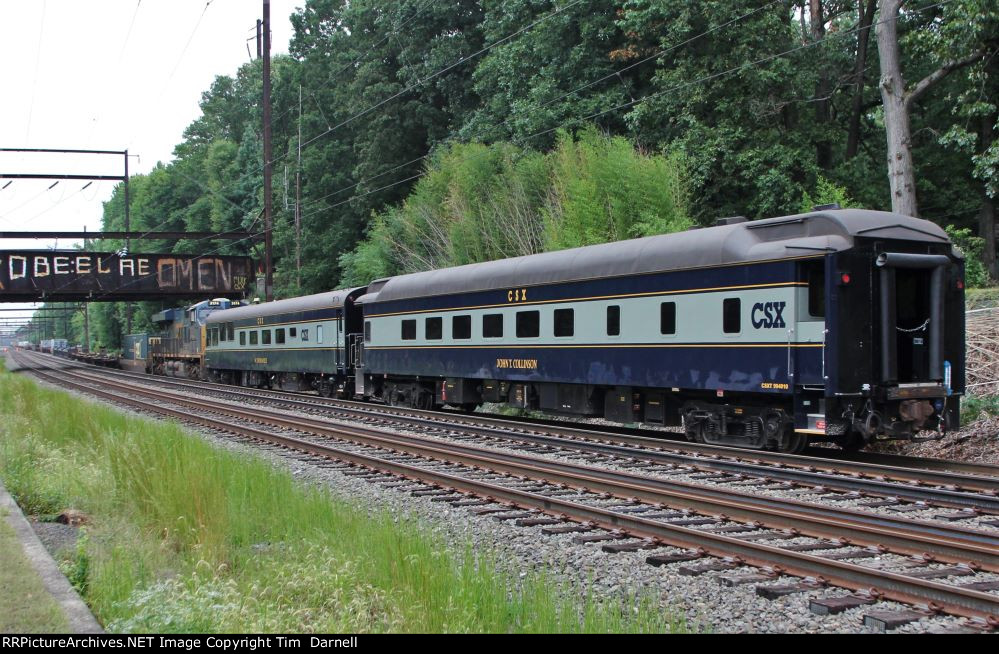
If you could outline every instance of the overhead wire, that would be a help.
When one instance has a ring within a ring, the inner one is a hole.
[[[579,118],[573,119],[556,126],[514,139],[514,142],[520,141],[522,145],[527,141],[549,134],[573,124],[585,122],[619,110],[633,106],[645,101],[692,86],[747,70],[752,67],[757,67],[786,56],[811,48],[823,45],[829,41],[854,34],[861,30],[870,29],[886,21],[882,20],[870,26],[859,27],[827,35],[824,39],[807,43],[769,56],[690,81],[684,82],[663,90],[647,94],[641,97]],[[424,171],[378,188],[321,209],[330,210],[354,200],[425,176],[430,171]],[[954,0],[943,0],[918,9],[913,9],[910,13],[918,13],[947,4]],[[305,215],[312,215],[317,212],[312,212]],[[358,185],[368,180],[362,180]]]
[[[202,190],[227,202],[243,212],[243,208],[224,195],[221,191],[217,191],[206,186],[196,179],[180,171],[175,168],[175,172],[199,186]],[[332,74],[328,79],[331,81],[341,72],[350,67],[354,67],[368,54],[388,37],[387,35],[380,41],[373,45],[363,54],[356,59],[351,63]],[[418,8],[414,15],[402,23],[395,31],[397,32],[414,20],[434,1],[428,0],[425,4]],[[178,59],[178,65],[191,41],[197,28],[207,9],[213,0],[209,0],[206,4],[190,37],[187,44]],[[142,234],[139,238],[143,238],[161,227],[171,219],[168,217]],[[290,108],[274,120],[279,119],[294,109]],[[256,26],[249,28],[251,32],[256,30]],[[320,110],[322,113],[322,107],[320,106]],[[315,100],[314,93],[312,98]],[[326,125],[329,127],[328,120]]]
[[[523,33],[540,23],[579,4],[582,0],[574,0],[573,2],[550,13],[481,49],[470,55],[462,57],[456,61],[436,71],[430,75],[389,97],[384,99],[342,122],[328,129],[320,135],[302,144],[303,149],[310,143],[348,124],[362,115],[366,114],[409,91],[472,59],[481,55],[496,46],[506,42],[518,35]],[[184,177],[196,183],[203,189],[216,196],[224,199],[234,205],[239,207],[219,190],[209,189],[198,181],[181,172],[177,171]],[[264,166],[259,166],[243,174],[232,183],[230,187],[245,180],[248,175],[260,173]],[[396,32],[416,18],[422,10],[428,8],[429,2],[419,9],[416,14],[405,21]],[[376,47],[372,45],[365,54],[359,57],[351,64],[342,68],[341,71],[355,65]],[[275,162],[288,155],[283,155],[272,160],[271,165]],[[406,164],[403,164],[381,174],[385,174]],[[427,154],[413,161],[426,158]],[[164,224],[170,218],[163,220],[160,225]],[[154,231],[158,227],[154,227],[149,231]],[[382,42],[389,37],[383,37]]]
[[[183,48],[178,56],[170,73],[163,84],[157,96],[156,100],[157,104],[166,91],[180,66],[196,34],[209,7],[215,0],[207,0]],[[133,133],[128,140],[129,147],[134,142],[135,134]]]
[[[574,0],[566,6],[560,7],[520,29],[490,44],[467,56],[463,56],[458,60],[411,84],[365,109],[347,118],[336,125],[303,143],[300,147],[304,149],[338,129],[347,125],[391,101],[402,96],[453,69],[478,57],[494,48],[531,29],[537,25],[578,5],[582,0]]]
[[[648,61],[652,60],[719,30],[740,22],[758,13],[762,10],[784,2],[784,0],[774,0],[768,4],[759,7],[723,23],[699,33],[683,41],[659,50],[654,54],[572,90],[558,97],[535,106],[535,109],[540,109],[551,104],[608,79],[617,77],[622,73]],[[355,188],[364,183],[380,177],[395,169],[407,166],[430,157],[432,153],[428,152],[422,156],[366,179],[322,197],[311,201],[304,206],[308,206]],[[497,127],[510,124],[515,118],[511,117],[499,123]],[[303,214],[302,218],[313,215],[320,211],[314,211]],[[376,190],[383,190],[389,188],[397,184],[391,184]],[[413,178],[408,177],[396,183],[403,183]],[[334,208],[346,203],[342,202],[327,208]],[[372,193],[369,192],[357,197],[363,197]]]
[[[559,7],[525,26],[497,40],[469,55],[460,58],[368,107],[302,143],[302,149],[360,118],[374,110],[419,87],[447,72],[482,55],[492,49],[531,29],[537,25],[580,4],[584,0],[574,0],[567,5]],[[257,174],[263,170],[264,164],[244,173],[231,183],[231,186],[240,183],[252,174]],[[290,153],[285,153],[272,158],[268,163],[272,165],[287,157]]]
[[[522,137],[523,142],[552,132],[561,129],[570,124],[581,122],[632,106],[656,97],[682,89],[693,85],[702,83],[766,64],[779,58],[813,47],[820,46],[831,40],[851,35],[862,29],[870,29],[886,21],[882,20],[874,25],[862,27],[835,33],[822,40],[808,43],[765,57],[716,73],[699,78],[695,80],[682,83],[663,90],[645,95],[640,98],[616,105],[608,109],[592,113],[586,116],[574,119],[556,127],[544,130]],[[424,176],[429,171],[423,171],[372,190],[324,208],[321,210],[330,210],[354,200]],[[364,183],[381,177],[395,170],[427,158],[430,153],[396,166],[371,177],[362,180],[349,187],[342,189],[324,197],[329,197],[347,191]],[[416,87],[412,85],[403,91],[381,101],[359,113],[309,141],[310,143],[338,128],[386,103],[408,90]],[[468,58],[466,58],[442,69],[436,73],[421,80],[417,85],[424,83],[450,69]],[[914,10],[909,13],[919,13],[948,3],[953,0],[942,0],[942,1]],[[616,73],[574,90],[563,96],[569,95],[615,75]],[[513,37],[512,35],[490,45],[492,47]],[[235,243],[258,236],[261,232],[236,242]],[[513,34],[523,33],[526,27]],[[758,9],[746,15],[751,15],[759,11]],[[535,25],[541,20],[533,22],[531,26]],[[717,27],[707,32],[717,31]],[[221,247],[211,252],[221,251]],[[635,66],[633,64],[623,70]],[[577,0],[572,6],[582,0]],[[734,21],[729,21],[726,25],[730,24]]]

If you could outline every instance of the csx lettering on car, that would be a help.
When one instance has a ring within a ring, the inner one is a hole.
[[[780,328],[787,327],[782,315],[787,302],[767,302],[765,303],[756,303],[753,307],[751,317],[753,327],[757,329],[764,328]]]

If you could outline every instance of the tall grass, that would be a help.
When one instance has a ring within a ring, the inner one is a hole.
[[[0,475],[27,511],[48,515],[72,507],[90,515],[89,533],[66,566],[101,621],[114,631],[592,632],[658,632],[682,629],[653,595],[597,601],[575,584],[561,585],[539,571],[519,580],[501,556],[465,545],[455,548],[414,520],[349,505],[320,488],[296,482],[288,472],[261,459],[218,449],[173,424],[143,420],[36,385],[28,379],[0,372]]]

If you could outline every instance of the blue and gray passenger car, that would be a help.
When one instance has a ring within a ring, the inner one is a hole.
[[[428,408],[446,404],[470,409],[484,402],[625,422],[683,425],[689,438],[704,442],[796,451],[812,438],[829,439],[851,448],[877,437],[908,438],[919,431],[957,428],[959,396],[964,390],[963,259],[941,228],[930,222],[889,213],[859,210],[829,210],[757,221],[730,219],[716,227],[388,278],[372,282],[357,302],[363,309],[363,346],[356,354],[357,394],[394,404]]]

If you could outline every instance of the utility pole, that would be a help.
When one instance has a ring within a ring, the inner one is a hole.
[[[263,0],[262,34],[263,38],[263,134],[264,182],[264,219],[265,241],[265,301],[269,302],[273,300],[272,230],[273,226],[272,184],[271,115],[270,97],[271,91],[270,68],[270,0]]]
[[[124,209],[125,229],[126,233],[130,231],[130,196],[129,191],[128,154],[127,148],[124,152]],[[128,334],[132,332],[132,303],[127,300],[125,304],[126,320],[126,328],[125,333]],[[130,239],[126,236],[125,243],[125,248],[126,252],[130,252]]]
[[[302,137],[302,87],[300,83],[299,96],[298,146],[298,154],[296,172],[296,192],[295,215],[296,260],[296,282],[298,291],[301,292],[301,249],[300,245],[301,233],[301,159]]]
[[[89,308],[89,302],[84,301],[83,305],[84,319],[84,338],[83,349],[84,353],[90,353],[90,347]],[[89,251],[89,244],[87,238],[84,236],[84,251]],[[84,226],[84,232],[86,232],[86,226]]]

